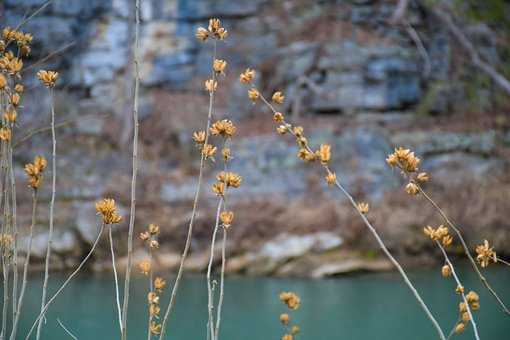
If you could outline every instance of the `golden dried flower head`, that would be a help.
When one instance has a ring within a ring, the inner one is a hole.
[[[295,335],[299,333],[300,331],[300,330],[299,326],[295,325],[293,327],[292,325],[291,332],[294,336]]]
[[[18,93],[23,93],[24,91],[24,86],[21,84],[16,84],[14,90]]]
[[[369,211],[369,204],[365,202],[359,202],[357,206],[360,213],[365,214],[367,214]]]
[[[209,79],[205,81],[205,89],[210,93],[216,92],[218,84],[216,80],[212,79]]]
[[[14,93],[9,96],[9,98],[10,104],[14,106],[15,107],[19,105],[20,103],[21,97],[18,93]]]
[[[159,242],[156,240],[151,240],[149,244],[150,248],[154,249],[158,249],[159,247]]]
[[[160,312],[160,308],[159,306],[155,304],[151,304],[149,307],[149,314],[151,317],[155,317],[159,316]]]
[[[148,302],[150,304],[159,304],[159,296],[154,292],[149,292],[147,296]]]
[[[249,68],[248,68],[242,73],[241,73],[239,78],[241,83],[246,84],[250,83],[255,77],[256,74],[254,70]]]
[[[248,95],[249,99],[253,101],[254,103],[260,96],[260,95],[257,89],[253,88],[252,87],[249,91],[248,89]]]
[[[227,162],[232,158],[231,153],[231,149],[226,147],[222,149],[222,156],[224,161]]]
[[[451,269],[452,268],[448,265],[446,264],[442,267],[441,272],[442,276],[445,277],[445,278],[450,276],[452,272]]]
[[[411,182],[407,184],[405,188],[406,192],[411,195],[417,195],[419,193],[419,189],[417,185],[415,183]]]
[[[224,74],[224,70],[225,70],[227,66],[227,62],[225,60],[219,59],[215,59],[213,63],[213,68],[216,73],[220,74]]]
[[[434,230],[434,228],[430,226],[426,226],[423,230],[425,235],[429,236],[432,240],[437,241],[449,236],[449,232],[448,228],[443,225],[441,225],[436,228]]]
[[[222,223],[222,224],[225,228],[229,228],[233,222],[234,214],[232,211],[222,211],[220,214],[220,219]]]
[[[213,37],[219,40],[224,40],[228,35],[228,34],[227,30],[223,27],[222,28],[221,22],[218,18],[213,18],[209,20],[209,24],[208,29],[209,33],[211,33]]]
[[[192,137],[194,141],[197,145],[201,145],[205,143],[206,137],[206,132],[204,131],[198,131],[194,132]]]
[[[114,200],[110,198],[106,198],[96,202],[95,208],[98,214],[102,215],[102,219],[104,224],[114,224],[119,223],[123,218],[118,214],[116,205]]]
[[[298,295],[292,292],[282,292],[279,297],[282,302],[286,304],[288,308],[292,310],[296,310],[299,308],[300,304],[300,299]]]
[[[42,181],[42,176],[43,172],[47,165],[47,162],[45,158],[41,156],[35,156],[33,163],[26,164],[24,169],[26,174],[28,178],[29,186],[33,188],[33,189],[37,189],[40,185]]]
[[[471,291],[466,295],[466,299],[470,304],[472,303],[479,302],[479,296],[476,292],[472,291]]]
[[[139,262],[138,266],[142,274],[147,275],[148,275],[151,269],[151,262],[147,260],[142,260],[144,261]]]
[[[210,144],[204,144],[202,148],[202,156],[206,159],[213,159],[217,149],[216,147]]]
[[[303,160],[309,162],[315,161],[316,157],[316,155],[305,148],[300,148],[298,151],[298,157]]]
[[[283,335],[281,339],[284,340],[292,340],[294,339],[293,335],[289,334],[284,334],[286,335]]]
[[[4,127],[0,128],[0,140],[4,141],[8,141],[10,140],[12,135],[11,130],[11,129],[7,127]]]
[[[0,234],[0,246],[6,248],[10,247],[14,240],[12,235],[11,234],[3,233],[4,234]]]
[[[154,321],[151,321],[150,326],[150,330],[151,334],[152,334],[156,335],[161,333],[161,331],[162,325]]]
[[[447,235],[442,238],[442,243],[444,247],[447,247],[451,245],[453,241],[453,237],[451,235]]]
[[[36,74],[39,79],[45,86],[50,87],[54,87],[59,75],[58,72],[52,71],[41,70]]]
[[[145,231],[139,234],[139,236],[140,240],[144,241],[144,242],[150,239],[150,233],[147,231]]]
[[[466,322],[470,321],[470,317],[468,312],[464,312],[466,313],[462,313],[461,318],[462,321],[465,322]]]
[[[160,226],[155,224],[150,223],[148,227],[148,230],[151,235],[158,235],[160,232]]]
[[[286,125],[281,125],[276,129],[278,133],[282,135],[288,132],[289,131]]]
[[[416,180],[421,183],[424,183],[429,181],[429,176],[426,172],[422,172],[417,175]]]
[[[326,174],[325,179],[328,185],[331,185],[335,184],[337,178],[335,173],[333,172],[328,171],[327,176]]]
[[[156,290],[161,291],[165,288],[166,284],[166,282],[163,278],[159,277],[156,277],[155,281],[154,279],[154,286]]]
[[[470,304],[471,308],[472,311],[476,311],[479,310],[480,306],[479,302],[474,302]]]
[[[296,140],[297,145],[304,148],[305,147],[308,145],[308,142],[306,138],[301,136],[302,137],[297,137]],[[318,152],[317,151],[316,156],[320,158],[320,152]]]
[[[272,96],[272,101],[277,104],[282,104],[284,101],[285,97],[281,91],[276,91]]]
[[[477,256],[476,258],[479,263],[483,269],[484,268],[487,267],[490,263],[491,262],[496,263],[497,261],[497,257],[496,253],[490,245],[488,241],[489,240],[484,240],[484,244],[478,245],[475,249]]]
[[[226,172],[222,171],[217,175],[217,179],[218,181],[223,183],[228,187],[238,188],[240,185],[242,181],[242,177],[238,174],[233,172]]]
[[[456,290],[455,290],[457,294],[463,294],[464,292],[464,287],[460,285],[459,284],[456,288]]]
[[[0,73],[0,90],[6,89],[5,88],[7,84],[7,80],[4,75]]]
[[[203,42],[204,42],[208,39],[209,35],[209,34],[208,30],[202,27],[199,27],[196,31],[195,35],[197,39]]]
[[[293,134],[297,137],[302,137],[303,135],[304,130],[302,126],[298,126],[294,127],[292,131],[293,131]]]
[[[2,34],[3,39],[8,42],[15,39],[16,33],[17,32],[9,27],[7,27],[3,29]]]
[[[17,118],[17,112],[14,106],[10,105],[9,105],[4,114],[4,119],[8,122],[12,123],[16,122]]]
[[[421,159],[417,158],[411,150],[400,147],[395,149],[394,153],[389,155],[385,161],[392,167],[397,166],[403,171],[411,173],[417,171]]]
[[[464,323],[458,323],[455,328],[455,332],[456,334],[460,334],[460,333],[464,332],[465,328],[465,327]]]
[[[19,58],[14,58],[6,65],[7,71],[13,74],[19,73],[23,67],[23,61]]]
[[[284,120],[284,115],[280,112],[275,112],[273,115],[273,120],[277,123],[282,123]]]
[[[319,150],[320,160],[322,164],[326,164],[330,161],[331,157],[331,146],[328,144],[321,144]]]
[[[288,325],[288,324],[290,320],[290,318],[289,314],[285,313],[282,313],[279,318],[281,323],[284,325]]]
[[[219,196],[223,196],[225,193],[226,186],[225,183],[221,182],[217,182],[212,185],[212,189],[215,194]]]
[[[213,136],[217,136],[219,135],[226,138],[232,137],[235,133],[236,132],[236,128],[232,121],[228,119],[225,119],[217,121],[211,125],[210,131]]]
[[[465,303],[466,302],[463,302],[459,303],[459,313],[463,313],[467,311],[467,307]]]

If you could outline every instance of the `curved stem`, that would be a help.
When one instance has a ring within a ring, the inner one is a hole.
[[[23,270],[22,284],[18,302],[16,307],[16,311],[14,315],[13,321],[13,325],[10,337],[10,340],[16,340],[16,338],[21,311],[23,304],[24,298],[27,282],[28,268],[30,261],[32,245],[33,237],[33,231],[36,221],[37,197],[37,190],[34,188],[32,196],[32,218],[30,227],[29,232],[29,237],[26,257]]]
[[[140,0],[135,0],[135,38],[133,47],[134,79],[135,85],[134,92],[133,115],[133,139],[132,162],[131,200],[130,209],[130,218],[128,236],[128,249],[126,273],[124,286],[123,305],[122,309],[121,340],[127,340],[127,317],[130,293],[130,283],[133,252],[133,239],[135,218],[136,206],[136,184],[138,167],[138,136],[139,124],[138,117],[139,95],[140,78],[139,63],[139,42],[140,20]]]
[[[406,284],[433,325],[437,332],[441,340],[446,340],[445,336],[439,324],[425,303],[399,263],[392,255],[387,248],[375,229],[364,214],[360,212],[355,201],[351,195],[336,178],[335,180],[335,185],[345,196],[361,218],[366,226],[375,238],[381,249],[392,263],[396,267]],[[273,113],[277,112],[274,108],[261,93],[260,95],[261,100],[271,109]],[[329,172],[331,172],[327,165],[321,165]],[[307,145],[306,147],[309,152],[314,153]],[[290,129],[290,133],[295,136],[294,132]],[[291,125],[284,121],[283,123],[290,126]]]
[[[56,143],[55,120],[54,93],[50,87],[51,115],[52,148],[52,189],[50,205],[49,228],[45,264],[45,270],[41,302],[41,314],[46,303],[47,295],[47,290],[49,278],[49,270],[51,253],[54,224],[54,210],[56,191]],[[43,319],[41,318],[38,323],[36,336],[36,340],[40,340]]]
[[[78,338],[67,328],[65,326],[60,320],[61,319],[57,319],[58,324],[62,327],[65,332],[74,340],[78,340]]]
[[[9,144],[9,172],[11,191],[11,195],[12,203],[11,201],[12,214],[13,240],[13,285],[12,292],[13,306],[12,304],[13,312],[13,320],[14,320],[17,308],[18,294],[18,239],[17,212],[17,204],[14,169],[13,160],[12,135]]]
[[[118,278],[116,267],[115,255],[113,243],[112,229],[112,225],[108,225],[110,226],[107,226],[109,230],[109,240],[111,253],[112,265],[114,276],[115,288],[116,298],[116,302],[118,314],[118,316],[119,326],[122,331],[122,317],[121,313],[120,296]]]
[[[227,230],[224,226],[223,230],[222,251],[221,273],[220,280],[220,292],[218,304],[216,321],[215,336],[216,339],[219,339],[219,332],[221,319],[221,315],[224,296],[224,281],[226,261],[226,248],[227,234]]]
[[[92,255],[98,244],[103,233],[105,226],[106,225],[102,224],[99,232],[97,237],[88,253],[75,270],[68,277],[61,286],[56,292],[48,301],[44,306],[42,310],[32,325],[28,333],[25,338],[25,340],[29,340],[31,335],[39,321],[41,320],[46,312],[50,306],[60,294],[72,280],[79,272]]]
[[[177,293],[184,269],[184,263],[189,251],[191,244],[191,239],[195,220],[198,208],[198,204],[201,188],[205,163],[205,158],[202,153],[201,156],[197,185],[194,197],[192,210],[184,249],[182,254],[178,271],[172,290],[170,300],[166,309],[161,326],[161,332],[158,340],[163,340],[165,335],[169,317],[174,306]],[[207,144],[210,136],[209,131],[211,125],[214,102],[214,92],[210,92],[208,115],[207,119],[205,144]],[[217,45],[215,40],[214,45],[213,60],[216,59]],[[214,80],[215,78],[215,73],[213,69],[212,74]]]
[[[457,284],[457,286],[463,287],[457,275],[453,265],[450,260],[444,248],[439,241],[436,241],[436,243],[441,250],[442,253],[445,259],[445,260],[450,267],[453,276]],[[464,302],[466,306],[467,311],[469,315],[471,324],[472,324],[476,340],[480,340],[476,323],[473,317],[473,315],[470,307],[466,297],[463,291],[461,291],[461,295]]]
[[[415,180],[414,182],[418,188],[420,193],[425,197],[428,202],[435,208],[443,219],[448,225],[449,227],[453,229],[458,237],[467,256],[473,268],[477,274],[479,278],[485,286],[494,297],[500,305],[504,313],[510,316],[510,311],[497,294],[490,285],[485,277],[483,276],[471,254],[467,244],[462,235],[459,228],[452,223],[445,213],[436,203],[422,188]]]

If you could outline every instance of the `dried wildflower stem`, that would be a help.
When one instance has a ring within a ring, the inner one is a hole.
[[[13,321],[15,316],[17,308],[18,292],[18,238],[17,215],[17,206],[16,193],[13,160],[12,135],[9,141],[9,173],[11,193],[11,213],[13,233],[13,283],[12,294]]]
[[[457,324],[461,321],[461,318],[459,317],[453,327],[449,333],[447,337],[447,340],[449,340],[455,333],[456,328]]]
[[[502,263],[508,266],[510,266],[510,262],[507,261],[502,259],[499,257],[497,257],[497,262],[498,262]]]
[[[219,199],[216,215],[215,224],[212,236],[210,250],[210,256],[207,269],[207,277],[208,299],[208,332],[210,332],[212,340],[215,340],[215,333],[213,311],[213,306],[214,302],[213,299],[212,286],[211,279],[212,265],[214,259],[215,245],[216,238],[219,227],[220,216],[221,208],[223,203],[223,199],[221,198]]]
[[[447,340],[439,324],[410,280],[402,267],[389,251],[374,227],[372,225],[364,214],[359,211],[357,203],[351,195],[337,179],[335,179],[335,185],[347,198],[352,206],[361,218],[366,226],[373,235],[381,249],[392,263],[398,270],[404,281],[415,297],[421,307],[434,326],[441,340]],[[271,104],[266,99],[261,93],[260,95],[261,100],[270,108],[273,113],[277,112]],[[329,174],[331,171],[328,166],[323,164],[323,166]],[[312,153],[314,152],[306,145],[307,150]],[[294,132],[289,128],[290,133],[295,136]],[[287,122],[283,121],[286,126]]]
[[[57,146],[56,142],[55,119],[55,101],[53,88],[49,88],[50,95],[51,115],[52,152],[52,187],[49,216],[49,227],[47,247],[46,252],[45,267],[44,278],[41,302],[41,312],[44,316],[43,310],[47,299],[47,292],[49,277],[49,271],[51,252],[53,241],[54,219],[54,210],[56,190],[56,148]],[[36,340],[40,340],[43,319],[41,318],[37,327]]]
[[[18,301],[16,307],[15,305],[16,310],[13,319],[13,325],[10,337],[10,340],[16,340],[17,330],[24,298],[27,282],[28,268],[30,261],[32,245],[33,237],[33,231],[36,221],[37,199],[37,189],[34,189],[32,196],[32,215],[31,224],[29,230],[29,235],[27,252],[23,270],[23,273],[21,289]]]
[[[205,155],[201,152],[201,157],[197,185],[195,192],[190,220],[184,249],[181,257],[179,269],[173,286],[169,303],[165,312],[161,326],[161,332],[158,340],[163,340],[165,335],[167,323],[171,312],[174,306],[177,293],[184,269],[184,263],[189,251],[195,218],[198,210],[198,203],[201,190],[205,160]],[[209,104],[207,121],[205,133],[206,133],[204,145],[207,145],[209,140],[212,117],[214,102],[214,91],[209,93]],[[213,51],[213,62],[216,58],[217,50],[217,44],[214,40]],[[212,76],[214,81],[216,76],[213,69]]]
[[[452,275],[457,283],[457,287],[463,287],[457,275],[454,267],[448,256],[446,251],[440,242],[436,240],[435,242],[440,249],[443,255],[445,260],[451,269]],[[480,340],[476,323],[473,317],[473,313],[472,313],[470,305],[464,293],[464,291],[461,291],[461,295],[464,302],[466,306],[466,309],[469,315],[471,324],[472,324],[474,333],[477,340]]]
[[[153,248],[149,247],[149,261],[150,265],[149,276],[149,291],[152,292],[154,291],[153,282],[153,256],[152,249]],[[147,340],[151,340],[151,329],[152,319],[153,321],[152,315],[150,311],[150,303],[149,305],[149,316],[148,321],[147,336]]]
[[[133,239],[135,218],[136,206],[136,184],[138,167],[138,144],[139,122],[138,117],[139,95],[140,80],[139,61],[139,42],[140,20],[140,0],[135,0],[135,37],[133,47],[134,81],[135,85],[134,90],[133,113],[133,139],[132,162],[131,200],[130,209],[130,216],[128,236],[128,249],[126,273],[125,279],[121,323],[121,340],[127,340],[127,317],[130,293],[130,283],[133,252]]]
[[[224,296],[224,279],[225,275],[226,257],[226,248],[227,234],[227,230],[224,226],[223,230],[222,249],[221,253],[222,253],[221,273],[220,276],[220,292],[217,310],[216,324],[215,333],[215,338],[218,339],[219,337],[219,332],[221,319],[221,315]]]
[[[10,265],[7,258],[7,251],[5,245],[3,245],[2,258],[2,267],[4,283],[3,299],[2,318],[2,328],[0,334],[0,338],[1,340],[5,339],[7,331],[7,313],[9,302],[9,283]],[[9,226],[8,215],[9,206],[7,178],[8,178],[8,166],[9,166],[7,154],[8,152],[7,148],[7,144],[8,143],[4,142],[4,151],[2,156],[4,165],[3,172],[4,177],[3,184],[3,192],[4,212],[2,230],[2,236],[6,235]]]
[[[29,340],[31,335],[38,323],[44,316],[44,315],[48,309],[55,300],[62,292],[72,280],[81,270],[86,263],[90,258],[94,252],[99,242],[104,231],[105,225],[106,224],[102,223],[98,234],[91,248],[85,257],[80,263],[77,268],[73,271],[54,294],[47,302],[44,306],[42,310],[32,325],[28,333],[25,338],[25,340]]]
[[[122,318],[120,300],[120,296],[118,278],[116,267],[115,255],[113,243],[112,228],[113,230],[112,225],[109,225],[108,228],[109,240],[111,253],[112,265],[114,276],[115,289],[116,297],[116,302],[118,314],[118,318],[120,330],[122,330]]]
[[[61,320],[57,318],[57,321],[58,323],[69,336],[74,340],[78,340],[78,338],[67,328],[65,326],[61,321]]]
[[[482,274],[477,265],[470,252],[469,248],[460,231],[459,228],[452,223],[445,213],[437,204],[422,188],[416,181],[414,181],[419,191],[423,196],[438,212],[445,222],[454,230],[457,235],[468,258],[472,266],[477,274],[479,278],[488,290],[494,297],[500,305],[504,313],[510,316],[510,311],[490,285],[487,280]]]

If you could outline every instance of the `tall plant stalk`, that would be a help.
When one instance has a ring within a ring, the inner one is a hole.
[[[224,280],[225,276],[226,258],[226,251],[227,233],[227,229],[225,226],[222,231],[223,231],[221,258],[222,259],[221,263],[220,286],[220,290],[218,303],[216,321],[215,334],[215,338],[219,340],[219,332],[221,320],[221,316],[224,297]]]
[[[46,251],[45,266],[43,286],[41,302],[41,311],[44,317],[44,307],[46,303],[49,277],[49,271],[51,252],[53,241],[54,219],[54,210],[56,191],[56,152],[57,144],[56,140],[55,121],[54,92],[53,87],[49,89],[50,94],[51,116],[52,151],[52,185],[51,198],[49,212],[49,226],[48,239]],[[40,340],[43,321],[42,317],[38,323],[36,335],[36,340]]]
[[[33,231],[36,221],[37,199],[37,189],[34,189],[32,195],[32,213],[31,224],[29,230],[29,235],[27,251],[26,257],[23,269],[22,283],[19,297],[16,307],[15,305],[16,310],[13,317],[13,325],[10,337],[10,340],[16,340],[16,337],[18,329],[18,325],[19,321],[24,300],[25,292],[27,284],[28,279],[27,279],[29,263],[30,263],[31,253],[33,237]]]
[[[418,303],[425,313],[433,325],[437,332],[440,339],[442,340],[446,340],[446,337],[439,324],[410,280],[402,267],[389,251],[374,227],[367,218],[360,210],[356,202],[352,196],[342,184],[335,177],[334,184],[344,195],[348,200],[351,205],[356,211],[365,225],[374,237],[381,249],[391,262],[397,269],[406,284],[413,294]],[[263,95],[259,93],[260,98],[269,108],[274,115],[278,112],[272,106]],[[327,164],[322,164],[322,165],[328,173],[332,173]],[[314,154],[316,153],[306,145],[305,147],[309,153]],[[292,128],[287,128],[288,132],[297,137]],[[284,120],[281,122],[286,126],[291,127],[293,126]]]
[[[208,264],[206,278],[207,276],[208,301],[208,331],[210,334],[211,340],[215,340],[215,333],[213,313],[214,304],[213,297],[211,277],[212,269],[212,265],[214,258],[216,236],[219,228],[220,216],[223,200],[220,198],[217,209],[215,221],[215,225],[213,231],[210,248],[210,255]]]
[[[110,247],[111,255],[113,272],[114,274],[114,281],[115,289],[116,301],[117,311],[118,315],[119,329],[122,330],[122,319],[121,308],[120,299],[119,284],[117,271],[116,266],[115,254],[113,242],[112,229],[113,225],[109,225],[108,227],[107,225]]]
[[[140,76],[139,65],[139,42],[140,20],[140,0],[135,0],[135,37],[133,47],[134,81],[133,122],[133,139],[132,162],[131,200],[130,207],[130,216],[128,236],[128,248],[126,274],[125,276],[123,302],[121,320],[121,340],[127,340],[127,323],[130,292],[130,283],[133,258],[133,239],[136,208],[136,185],[138,166],[138,145],[139,123],[138,117],[139,97]]]
[[[180,263],[176,278],[173,286],[169,303],[165,312],[161,326],[161,332],[158,340],[163,340],[165,335],[170,314],[175,304],[176,297],[181,280],[184,268],[184,264],[190,248],[194,224],[198,209],[198,203],[202,185],[203,176],[203,172],[206,160],[205,156],[202,152],[201,155],[197,184],[193,201],[191,214],[185,245],[181,256]],[[209,140],[210,134],[209,132],[211,124],[214,104],[215,91],[209,91],[209,104],[207,121],[205,133],[206,133],[204,145],[207,145]],[[217,50],[217,44],[214,40],[213,53],[213,62],[216,58]],[[214,82],[216,79],[216,75],[213,69],[212,76]]]

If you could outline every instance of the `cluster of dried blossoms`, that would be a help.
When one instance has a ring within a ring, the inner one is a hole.
[[[223,40],[228,36],[228,32],[222,25],[220,20],[216,18],[211,18],[207,29],[203,27],[198,28],[195,34],[196,38],[204,42],[208,39],[212,39]]]
[[[29,186],[35,190],[38,189],[42,181],[43,173],[47,165],[47,162],[45,158],[41,156],[36,156],[33,162],[25,165],[24,169],[28,179]]]
[[[153,251],[159,248],[159,244],[158,237],[160,233],[160,227],[155,224],[149,224],[148,228],[139,235],[140,240],[146,244],[149,250],[149,259],[141,261],[138,266],[142,274],[149,276],[150,286],[150,290],[148,294],[149,334],[149,338],[153,335],[161,334],[162,324],[159,322],[161,309],[160,308],[160,301],[159,294],[161,294],[166,285],[166,281],[160,277],[153,279],[152,270],[152,265]]]
[[[423,230],[424,234],[428,236],[431,240],[436,241],[441,241],[441,242],[444,247],[447,247],[451,245],[453,241],[453,237],[449,234],[449,229],[443,225],[441,225],[436,228],[434,228],[430,226],[426,226]]]
[[[105,225],[116,224],[121,222],[122,218],[118,213],[116,205],[114,199],[106,198],[99,201],[95,204],[97,214],[101,215],[102,221]]]
[[[458,334],[463,332],[466,328],[467,324],[471,319],[468,308],[468,304],[471,311],[475,311],[479,310],[480,306],[479,297],[477,293],[471,290],[466,296],[467,306],[465,302],[460,302],[458,310],[459,312],[459,319],[458,323],[454,326],[454,332]]]
[[[387,157],[386,161],[389,166],[393,168],[397,168],[401,170],[403,175],[409,178],[409,182],[405,188],[406,192],[411,195],[417,195],[419,191],[418,183],[426,183],[429,179],[429,175],[423,171],[418,173],[419,169],[420,159],[409,149],[399,147],[394,150],[394,152]]]
[[[291,316],[287,313],[281,313],[279,319],[280,321],[285,328],[285,333],[281,339],[284,340],[293,340],[300,331],[299,325],[291,325]],[[282,292],[279,296],[280,300],[285,304],[290,311],[294,311],[300,308],[300,299],[298,295],[292,292]]]
[[[496,263],[498,260],[496,253],[493,249],[493,247],[490,247],[488,240],[484,240],[484,243],[480,245],[476,246],[475,250],[477,255],[476,258],[478,262],[482,268],[486,268],[491,262]]]

